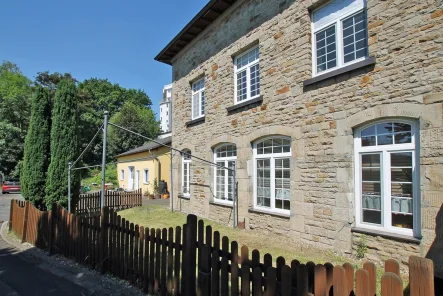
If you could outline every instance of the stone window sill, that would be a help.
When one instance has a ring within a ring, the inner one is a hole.
[[[186,127],[187,127],[203,122],[205,122],[205,116],[199,118],[192,120],[191,120],[185,123]]]
[[[233,208],[232,202],[231,204],[226,203],[222,203],[214,201],[210,201],[209,204],[211,205],[220,206],[222,207]]]
[[[376,61],[375,57],[370,57],[364,60],[347,66],[342,67],[338,69],[318,76],[308,79],[303,82],[304,87],[315,84],[330,78],[338,76],[344,73],[368,66],[373,65],[377,62]]]
[[[249,208],[248,211],[250,213],[260,214],[264,214],[272,216],[281,218],[290,219],[290,214],[286,214],[275,212],[268,211],[259,209],[251,208]]]
[[[359,233],[374,236],[378,236],[402,242],[417,244],[421,244],[421,239],[404,235],[397,234],[393,233],[391,233],[375,230],[362,228],[360,227],[353,227],[355,228],[351,228],[351,232]]]
[[[233,111],[237,110],[244,107],[248,107],[251,105],[255,104],[260,103],[263,101],[263,97],[261,96],[258,97],[254,99],[248,100],[244,102],[236,104],[232,106],[226,108],[227,112],[229,113]]]
[[[190,200],[190,196],[186,196],[182,194],[179,194],[178,197],[180,199]]]

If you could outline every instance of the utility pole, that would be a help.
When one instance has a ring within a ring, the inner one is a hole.
[[[68,162],[68,212],[71,213],[71,172],[72,162]]]
[[[108,116],[108,111],[105,111],[104,114],[103,138],[103,142],[102,161],[102,174],[101,195],[101,206],[102,210],[105,205],[105,184],[106,164],[106,154],[107,148],[106,150],[107,140],[107,136]]]

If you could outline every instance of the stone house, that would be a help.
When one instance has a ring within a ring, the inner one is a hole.
[[[368,247],[367,258],[374,260],[397,258],[406,264],[409,254],[426,256],[434,260],[437,272],[443,272],[443,120],[442,116],[443,86],[443,1],[321,0],[211,0],[157,56],[156,60],[172,65],[173,91],[173,115],[172,130],[174,147],[213,162],[226,168],[210,166],[189,157],[173,156],[174,192],[180,192],[179,198],[174,198],[174,208],[227,224],[233,220],[233,168],[238,182],[238,222],[250,231],[279,235],[318,247],[352,253],[364,235]]]

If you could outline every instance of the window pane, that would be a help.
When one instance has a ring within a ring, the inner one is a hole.
[[[392,139],[393,141],[392,135],[380,135],[382,136],[377,136],[377,144],[380,145],[388,145],[393,144],[393,143]]]
[[[412,183],[392,183],[391,186],[391,196],[402,197],[406,197],[411,198],[413,197],[412,192]]]
[[[398,144],[411,143],[412,139],[411,133],[409,132],[405,132],[403,133],[396,133],[395,136],[395,144]]]
[[[219,199],[225,199],[225,175],[226,171],[223,167],[225,166],[225,162],[224,161],[222,162],[217,162],[218,167],[216,167],[216,197]]]
[[[377,133],[378,134],[389,134],[393,132],[393,130],[392,123],[381,123],[376,125]]]
[[[367,169],[369,168],[363,168],[362,171],[362,180],[365,181],[380,181],[380,169],[378,168],[373,168]]]
[[[205,113],[205,91],[202,91],[201,94],[201,115],[204,115]]]
[[[285,205],[284,201],[290,201],[290,162],[289,157],[285,159],[275,159],[275,196],[276,202],[275,207],[280,209],[284,209],[284,205]]]
[[[374,135],[376,134],[375,129],[375,125],[371,126],[363,130],[362,129],[361,135],[364,136]]]
[[[394,123],[394,131],[397,132],[404,132],[411,131],[411,125],[403,123]]]
[[[391,153],[391,166],[394,167],[412,167],[412,152],[403,152],[399,153]]]
[[[192,114],[193,112],[193,117],[198,117],[199,115],[199,93],[193,95],[193,99],[192,103],[193,105]]]
[[[368,137],[363,137],[361,138],[362,144],[362,146],[375,146],[376,144],[376,137],[374,136],[370,136]]]
[[[380,196],[381,194],[381,187],[380,182],[362,182],[362,194],[365,195],[376,195]]]
[[[380,167],[380,154],[364,154],[366,155],[362,155],[362,167]]]
[[[320,72],[336,66],[336,54],[335,31],[335,26],[331,26],[333,27],[328,28],[317,33],[316,34],[317,45],[316,49],[317,61],[317,72]]]
[[[362,198],[362,205],[363,209],[377,210],[381,210],[381,197],[376,195],[363,195]]]
[[[228,171],[228,200],[233,201],[234,195],[235,194],[234,189],[234,175],[233,171]],[[228,161],[228,168],[233,169],[234,169],[235,165],[235,161]]]
[[[363,11],[342,21],[343,31],[344,57],[344,62],[346,63],[367,55],[366,28],[366,19],[365,12]]]
[[[401,228],[412,229],[413,227],[413,216],[409,214],[404,214],[392,213],[392,226]]]
[[[363,222],[367,223],[378,224],[380,225],[381,223],[381,211],[369,210],[363,210]]]
[[[246,75],[246,70],[243,71],[238,73],[237,74],[237,101],[242,101],[246,99],[247,97],[247,96]]]
[[[270,159],[266,159],[262,160],[257,160],[257,205],[261,206],[270,207],[271,188],[270,175]]]
[[[391,168],[391,181],[394,182],[412,182],[412,168]]]
[[[252,66],[250,70],[251,80],[250,78],[251,92],[251,98],[260,94],[260,85],[259,68],[259,64],[255,64],[257,65]]]

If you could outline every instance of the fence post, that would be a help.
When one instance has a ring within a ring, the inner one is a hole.
[[[13,231],[12,230],[12,221],[13,211],[15,203],[15,201],[16,200],[12,199],[10,205],[10,209],[9,224],[9,232]]]
[[[22,234],[21,243],[24,243],[26,240],[26,236],[28,220],[29,206],[30,202],[28,201],[26,201],[25,204],[24,213],[23,226],[23,230]]]
[[[211,279],[210,266],[211,262],[210,253],[211,247],[207,245],[203,245],[200,249],[201,251],[200,258],[201,258],[199,274],[198,281],[199,288],[198,289],[198,295],[201,296],[209,296],[211,293]]]
[[[415,296],[435,295],[434,286],[434,268],[432,260],[415,256],[409,256],[409,273],[410,291],[410,295]]]
[[[185,242],[186,246],[185,251],[187,266],[185,270],[187,274],[183,274],[183,278],[186,283],[185,287],[184,295],[196,295],[196,261],[197,253],[196,255],[197,247],[197,217],[191,214],[187,216],[187,222]]]
[[[52,255],[54,252],[54,240],[55,242],[54,235],[55,225],[56,211],[56,207],[57,207],[56,203],[53,203],[51,208],[49,224],[48,246],[48,248],[49,255]]]
[[[104,206],[101,210],[101,220],[100,237],[101,241],[100,242],[100,270],[102,274],[104,274],[106,270],[106,264],[104,264],[105,260],[107,260],[108,242],[108,230],[107,232],[109,225],[109,208]]]

